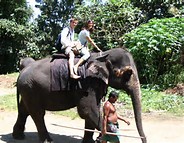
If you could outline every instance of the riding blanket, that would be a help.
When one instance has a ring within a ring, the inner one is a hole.
[[[70,74],[68,62],[68,58],[64,55],[64,56],[60,54],[58,55],[54,55],[50,63],[51,81],[51,91],[70,90],[83,89],[81,82],[88,77],[95,78],[97,78],[101,80],[106,84],[108,84],[108,71],[106,67],[105,66],[105,62],[100,63],[94,59],[89,59],[81,66],[79,66],[78,71],[78,75],[82,77],[76,80],[77,79],[74,79],[70,78]],[[74,63],[76,64],[79,59],[80,58],[75,58],[75,59]],[[83,86],[85,86],[85,83],[83,83]]]
[[[80,86],[80,82],[77,80],[71,79],[70,77],[70,73],[68,63],[68,59],[64,58],[60,58],[62,59],[55,59],[51,62],[51,66],[50,70],[51,74],[51,91],[69,90],[71,90],[71,85],[73,88],[74,84],[76,86]],[[82,76],[81,77],[81,79],[86,77],[85,73],[86,73],[84,65],[83,65],[78,68],[78,75]],[[79,59],[75,59],[75,61],[77,60]]]

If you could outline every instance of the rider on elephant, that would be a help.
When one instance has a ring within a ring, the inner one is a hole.
[[[74,53],[72,48],[75,46],[76,42],[74,40],[74,29],[78,23],[78,20],[74,18],[73,17],[70,21],[70,25],[69,27],[65,27],[61,32],[61,43],[62,45],[61,49],[65,49],[65,53],[69,58],[69,63],[70,77],[76,79],[80,78],[81,77],[75,74],[73,69],[74,67],[74,61],[75,53]]]
[[[92,46],[96,48],[99,52],[103,52],[101,50],[95,43],[91,38],[90,35],[91,31],[92,33],[94,29],[94,22],[92,20],[88,20],[85,24],[81,31],[80,32],[78,37],[82,47],[79,51],[79,54],[82,56],[74,67],[74,71],[76,75],[77,74],[77,70],[79,66],[80,65],[90,57],[90,54],[89,49],[87,45],[88,45],[88,42],[92,44]]]

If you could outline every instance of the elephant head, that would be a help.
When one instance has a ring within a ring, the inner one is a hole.
[[[28,58],[21,59],[20,62],[19,69],[20,71],[24,68],[36,60],[32,59],[34,58],[26,57]]]
[[[142,142],[145,143],[147,142],[143,129],[142,124],[142,119],[141,115],[142,111],[141,106],[141,96],[140,85],[137,71],[134,60],[133,59],[131,54],[126,50],[122,48],[117,48],[104,52],[101,57],[96,57],[96,61],[95,59],[91,64],[90,62],[88,69],[90,74],[94,77],[101,78],[105,83],[114,88],[126,91],[127,94],[131,96],[134,112],[136,125],[140,136],[142,137]]]

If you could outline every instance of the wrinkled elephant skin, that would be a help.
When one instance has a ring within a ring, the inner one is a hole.
[[[106,95],[107,88],[110,86],[117,89],[121,89],[126,91],[131,97],[134,110],[136,124],[140,136],[145,137],[142,125],[141,108],[141,100],[140,85],[136,68],[132,57],[130,53],[126,50],[122,48],[116,48],[103,52],[99,57],[99,53],[92,53],[87,66],[88,77],[84,79],[80,79],[83,89],[72,90],[66,91],[60,91],[54,92],[50,90],[50,64],[51,58],[47,58],[40,60],[32,62],[26,65],[22,70],[17,80],[17,91],[18,113],[18,117],[13,129],[13,137],[16,139],[24,139],[24,130],[27,117],[28,117],[30,114],[37,128],[40,142],[44,143],[45,142],[49,143],[53,142],[46,128],[44,120],[45,110],[54,111],[66,110],[71,108],[76,107],[81,118],[85,119],[85,129],[95,129],[101,130],[101,118],[99,110],[102,97]],[[93,133],[89,132],[85,132],[83,140],[83,143],[93,142]],[[142,138],[142,143],[147,143],[146,138]],[[21,95],[21,99],[19,102],[19,93]]]

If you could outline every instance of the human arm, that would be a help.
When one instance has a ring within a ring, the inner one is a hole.
[[[122,116],[118,115],[117,114],[118,119],[125,122],[126,123],[128,124],[126,125],[130,125],[130,122],[129,121],[124,119]]]
[[[108,103],[105,103],[103,108],[103,112],[104,116],[103,114],[102,128],[102,135],[105,134],[106,134],[107,130],[107,122],[110,109]]]
[[[98,51],[103,52],[101,50],[95,43],[89,36],[86,36],[87,41],[92,44],[92,46],[96,48]]]

